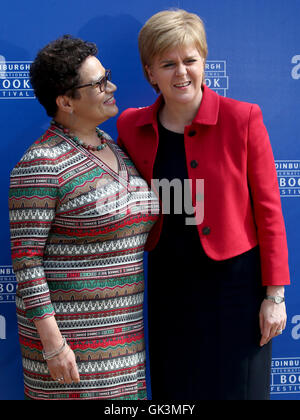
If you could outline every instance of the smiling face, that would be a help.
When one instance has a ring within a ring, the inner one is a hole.
[[[118,113],[118,108],[116,105],[116,101],[114,97],[114,92],[117,90],[116,86],[108,80],[105,92],[101,92],[98,85],[84,87],[80,89],[80,98],[72,101],[74,115],[79,119],[80,119],[83,125],[92,125],[97,126]],[[89,56],[83,63],[79,71],[81,82],[80,84],[86,84],[100,80],[105,74],[105,69],[97,58],[93,56]]]
[[[151,66],[146,66],[149,78],[152,84],[158,86],[164,98],[166,104],[176,103],[178,105],[185,105],[190,104],[194,106],[199,106],[202,98],[202,84],[204,77],[204,60],[194,45],[188,45],[171,49],[159,56],[155,57]]]

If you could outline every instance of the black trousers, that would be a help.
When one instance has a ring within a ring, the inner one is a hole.
[[[148,267],[148,305],[150,365],[152,396],[152,400],[269,400],[271,360],[271,343],[261,348],[259,344],[261,336],[259,326],[259,310],[266,291],[261,284],[259,247],[226,261],[214,261],[207,257],[201,249],[197,251],[197,259],[193,256],[168,254],[163,247],[159,246],[149,254]]]

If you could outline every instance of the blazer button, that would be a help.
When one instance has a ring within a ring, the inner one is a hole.
[[[196,160],[192,160],[190,163],[191,167],[194,169],[198,166],[198,162]]]
[[[209,235],[211,232],[211,228],[208,226],[207,226],[203,228],[202,231],[203,235]]]
[[[196,131],[195,130],[191,130],[190,132],[189,130],[188,136],[191,137],[195,136],[196,135]]]

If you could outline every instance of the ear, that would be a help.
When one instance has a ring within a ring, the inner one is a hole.
[[[151,84],[154,85],[156,85],[155,79],[154,78],[153,73],[150,66],[146,65],[145,66],[145,70],[147,74]]]
[[[68,114],[71,114],[73,111],[73,103],[72,98],[71,98],[66,95],[61,95],[56,98],[56,103],[59,110],[64,112]]]

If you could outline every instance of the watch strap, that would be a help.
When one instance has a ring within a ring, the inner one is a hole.
[[[275,296],[267,295],[265,298],[265,299],[270,300],[275,303],[278,304],[285,302],[285,298],[281,296]]]

